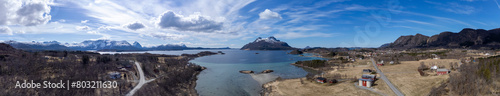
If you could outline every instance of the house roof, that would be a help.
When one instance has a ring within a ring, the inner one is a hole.
[[[437,71],[450,71],[447,69],[437,69]]]
[[[366,81],[374,81],[371,79],[359,79],[357,80]]]
[[[366,71],[371,72],[373,70],[369,69],[363,69],[363,71]]]
[[[362,78],[375,78],[375,75],[372,75],[364,74],[363,73]]]
[[[327,79],[322,77],[318,77],[316,79],[321,80],[325,80]]]

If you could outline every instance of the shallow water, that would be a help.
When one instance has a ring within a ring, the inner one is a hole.
[[[238,96],[243,95],[258,96],[262,89],[261,85],[277,78],[278,77],[285,78],[295,78],[304,77],[308,72],[301,68],[291,65],[290,64],[299,60],[305,60],[320,59],[322,58],[310,57],[306,57],[295,55],[285,54],[290,51],[259,51],[237,50],[221,50],[227,54],[221,55],[214,55],[196,58],[190,62],[209,68],[201,72],[201,73],[198,77],[196,89],[200,95],[205,96]],[[267,69],[275,70],[274,72],[265,74],[247,74],[239,73],[240,70],[252,70],[257,73]]]

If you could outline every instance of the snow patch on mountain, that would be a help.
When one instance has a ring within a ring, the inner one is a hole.
[[[260,41],[272,43],[278,43],[282,41],[276,39],[275,37],[271,36],[272,37],[264,38],[259,37],[253,42],[262,42]]]

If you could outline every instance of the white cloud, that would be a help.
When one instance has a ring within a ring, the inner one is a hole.
[[[471,14],[477,11],[477,9],[475,7],[467,5],[459,4],[455,2],[446,3],[442,3],[429,1],[424,1],[427,3],[436,5],[436,7],[437,9],[445,11],[454,13],[459,14]],[[473,2],[475,0],[469,0],[469,2]]]
[[[97,31],[87,31],[87,33],[92,34],[99,34],[99,32]]]
[[[457,3],[449,3],[449,6],[446,8],[442,8],[442,10],[443,10],[454,13],[459,14],[470,14],[475,12],[476,10],[477,9],[471,6],[465,5],[461,5]]]
[[[264,9],[266,10],[260,13],[259,14],[260,19],[282,19],[281,15],[276,12],[272,12],[272,11],[268,9]]]
[[[76,26],[75,28],[78,30],[83,31],[87,31],[92,29],[88,26]]]
[[[100,30],[109,30],[113,28],[114,27],[108,26],[101,26],[97,29]]]
[[[58,22],[63,23],[67,21],[65,19],[61,19],[56,22]]]
[[[212,32],[222,30],[223,24],[222,22],[217,22],[213,20],[212,20],[208,17],[200,15],[192,15],[185,17],[181,15],[179,15],[171,11],[166,11],[168,12],[163,13],[158,19],[157,23],[160,28],[172,28],[179,31],[185,31],[204,32]]]
[[[16,25],[33,26],[37,25],[46,24],[50,19],[51,21],[51,15],[49,15],[51,7],[48,5],[53,3],[49,0],[43,1],[30,1],[10,0],[3,0],[1,1],[0,2],[0,14],[0,25]]]
[[[500,9],[500,5],[497,0],[492,0],[495,1],[496,4],[499,9]]]
[[[306,32],[288,32],[284,34],[275,34],[274,36],[278,38],[291,39],[300,38],[315,37],[330,37],[335,35],[337,34],[329,33],[331,34],[326,33],[322,33],[316,32],[318,33]]]
[[[149,36],[162,39],[165,40],[179,40],[188,36],[179,34],[163,33],[152,33],[150,34],[146,34]]]
[[[12,30],[8,27],[0,27],[0,34],[14,35],[12,33]]]
[[[265,26],[260,29],[262,30],[267,30],[272,28],[268,26],[267,26]]]
[[[90,20],[82,20],[81,23],[86,23]]]
[[[425,14],[412,12],[407,11],[393,10],[389,10],[392,11],[400,13],[413,15],[425,17],[432,18],[436,20],[448,22],[457,23],[459,24],[466,25],[469,27],[476,27],[472,25],[471,25],[468,23],[454,19],[443,17],[436,16],[432,15]]]
[[[145,25],[139,22],[135,22],[125,25],[126,28],[136,31],[135,30],[141,29],[147,27]]]
[[[433,26],[442,27],[446,27],[444,26],[435,24],[421,21],[411,20],[404,20],[407,22],[415,23],[429,26]]]
[[[91,27],[97,27],[97,31],[102,30],[109,30],[109,29],[125,31],[124,33],[116,34],[117,35],[122,35],[132,33],[142,36],[148,36],[160,39],[169,40],[184,36],[187,36],[205,41],[224,41],[230,39],[238,38],[244,36],[243,34],[252,35],[247,32],[244,26],[248,22],[243,20],[250,17],[240,16],[239,10],[256,0],[219,0],[215,2],[210,0],[178,1],[152,0],[144,0],[140,1],[130,0],[121,1],[105,0],[99,1],[73,0],[69,3],[76,5],[85,11],[84,15],[97,19],[91,23],[96,23],[100,24]],[[142,28],[140,33],[123,26],[135,21],[141,22],[146,28]],[[161,25],[162,17],[169,17],[164,15],[168,15],[169,13],[171,18],[163,18],[163,20],[169,19],[178,21],[163,21]],[[172,10],[173,15],[167,11]]]

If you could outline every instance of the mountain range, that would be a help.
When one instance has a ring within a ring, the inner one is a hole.
[[[249,43],[245,45],[240,49],[242,50],[290,50],[295,49],[288,45],[287,43],[276,39],[275,37],[271,36],[272,37],[264,38],[258,37],[257,39],[252,42]]]
[[[399,37],[398,39],[391,43],[385,44],[379,48],[394,48],[398,49],[417,48],[459,48],[482,49],[496,49],[500,48],[500,28],[493,29],[489,30],[479,29],[464,28],[460,32],[456,33],[450,32],[444,32],[429,37],[421,34],[412,35]]]
[[[175,50],[196,49],[229,49],[228,47],[226,48],[212,48],[190,47],[185,46],[187,45],[181,44],[177,45],[173,44],[169,44],[149,47],[142,47],[142,45],[136,41],[132,44],[126,41],[101,40],[87,40],[80,43],[65,43],[63,44],[57,41],[53,41],[35,42],[36,41],[28,42],[20,42],[9,40],[11,41],[4,41],[3,43],[9,44],[15,48],[23,50],[29,50],[33,51],[42,50],[79,50],[84,51],[88,50],[107,51],[136,51],[157,50]]]

